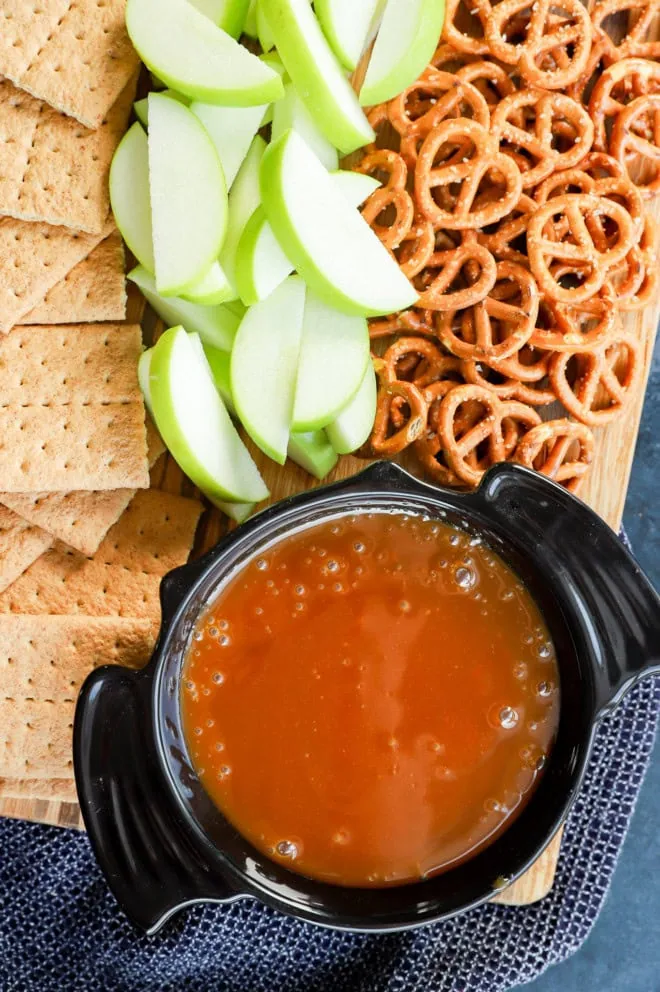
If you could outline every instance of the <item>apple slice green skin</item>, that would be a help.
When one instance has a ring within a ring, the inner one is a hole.
[[[360,94],[360,103],[364,106],[370,106],[390,100],[411,85],[419,76],[430,61],[443,27],[445,16],[445,0],[387,0],[382,20]]]
[[[315,0],[315,12],[325,36],[338,59],[350,72],[355,69],[368,43],[377,10],[382,0]]]
[[[215,24],[234,38],[239,38],[243,30],[249,6],[250,0],[188,0],[202,13],[206,16]]]
[[[188,108],[162,94],[150,93],[149,98],[149,186],[151,206],[156,283],[160,293],[178,295],[203,277],[217,258],[225,236],[228,208],[227,191],[221,165],[214,146],[202,124]]]
[[[264,53],[268,53],[275,48],[275,41],[262,8],[261,2],[257,2],[256,13],[257,36]]]
[[[193,101],[190,106],[191,111],[197,116],[204,126],[215,147],[223,168],[227,188],[230,189],[234,180],[255,136],[262,125],[268,106],[260,105],[253,107],[225,107]]]
[[[362,382],[356,394],[347,406],[325,430],[329,440],[337,454],[348,454],[357,450],[365,443],[371,432],[376,414],[377,392],[377,385],[375,372],[370,362]]]
[[[148,139],[141,125],[136,122],[128,130],[117,147],[111,165],[109,179],[110,202],[117,226],[128,247],[144,268],[153,273],[155,269],[149,185]]]
[[[142,393],[145,406],[149,414],[153,418],[153,413],[151,401],[150,374],[151,359],[155,348],[151,347],[143,352],[138,362],[137,372],[138,376],[138,382]]]
[[[128,278],[136,284],[154,310],[167,326],[183,325],[187,332],[199,334],[203,343],[227,351],[231,349],[242,315],[235,313],[223,306],[200,306],[175,297],[166,298],[157,293],[154,277],[143,267],[139,265],[129,273]]]
[[[208,368],[200,358],[182,326],[168,329],[160,338],[151,355],[149,386],[153,415],[164,442],[181,468],[199,488],[215,500],[244,503],[258,502],[267,497],[268,491],[247,449],[240,438],[208,372]]]
[[[314,121],[331,145],[346,155],[374,140],[374,133],[340,64],[327,42],[316,19],[308,0],[258,0],[265,15],[279,54],[291,79]]]
[[[309,290],[306,295],[292,425],[292,430],[299,432],[320,429],[332,422],[358,391],[370,360],[370,348],[368,327],[365,318],[345,315],[328,306]]]
[[[328,171],[337,170],[339,165],[339,157],[336,149],[325,137],[317,125],[299,96],[293,84],[289,82],[284,85],[284,97],[273,105],[272,140],[274,141],[291,128],[295,129],[315,154]]]
[[[235,106],[266,104],[281,97],[283,89],[280,77],[227,33],[215,25],[186,0],[126,0],[126,27],[132,42],[142,60],[168,87],[197,100]]]
[[[243,32],[249,37],[258,41],[258,32],[256,20],[257,0],[250,0],[243,29]]]
[[[290,434],[287,456],[316,478],[322,480],[329,474],[338,462],[338,456],[329,441],[324,431],[319,430],[311,432],[295,433]]]
[[[297,276],[290,276],[265,300],[249,309],[238,330],[231,355],[231,390],[237,413],[245,429],[262,451],[279,464],[285,463],[293,409],[305,296],[305,283]]]
[[[419,299],[417,293],[361,215],[348,206],[326,171],[295,131],[290,131],[268,147],[263,159],[260,173],[262,204],[279,244],[296,269],[313,291],[327,303],[346,313],[361,316],[375,316],[393,313],[411,306]]]
[[[236,283],[236,257],[239,242],[244,229],[250,218],[261,202],[260,181],[260,167],[266,148],[266,142],[258,134],[253,141],[234,181],[229,196],[228,207],[227,230],[219,261],[234,290],[233,298],[237,300]]]
[[[236,415],[231,388],[231,355],[229,351],[224,351],[202,342],[203,350],[215,385],[227,409],[232,416]]]
[[[245,228],[239,242],[236,255],[235,282],[241,300],[248,306],[265,299],[293,270],[291,263],[279,245],[262,207],[257,207]],[[331,174],[336,185],[351,205],[357,207],[381,184],[373,177],[345,170],[338,170]]]
[[[211,306],[221,304],[233,296],[233,289],[219,263],[215,260],[205,275],[195,283],[188,287],[180,294],[184,300],[204,306]]]

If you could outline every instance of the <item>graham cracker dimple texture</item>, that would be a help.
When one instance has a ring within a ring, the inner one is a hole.
[[[106,114],[138,67],[139,61],[125,28],[125,0],[24,0],[0,0],[0,73],[31,94],[91,128],[98,127]]]
[[[114,228],[113,222],[107,219],[103,232],[95,235],[79,233],[62,226],[56,227],[43,223],[32,223],[0,216],[0,332],[6,333],[37,305],[41,303],[48,292],[63,279],[65,275],[85,259]]]
[[[136,325],[95,324],[83,325],[19,327],[0,339],[0,476],[5,492],[147,488],[149,484],[144,406],[137,378],[137,362],[142,349],[140,328]]]
[[[37,526],[33,525],[5,506],[0,506],[0,594],[13,582],[53,544],[53,537]]]
[[[135,76],[126,86],[98,129],[92,131],[14,86],[9,80],[0,80],[0,214],[32,222],[43,222],[93,234],[102,233],[109,211],[108,177],[112,156],[125,130],[132,105],[137,81]]]
[[[76,265],[47,293],[42,301],[19,321],[20,325],[45,324],[90,323],[104,321],[119,321],[124,319],[126,312],[126,295],[123,242],[118,232],[114,232],[104,240],[84,259]]]

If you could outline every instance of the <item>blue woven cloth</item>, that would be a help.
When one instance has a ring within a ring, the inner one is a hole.
[[[180,914],[156,938],[139,935],[120,913],[103,880],[84,834],[12,821],[0,821],[0,989],[4,992],[181,992],[452,992],[496,992],[527,982],[574,952],[587,937],[606,895],[652,751],[660,707],[660,679],[639,684],[600,726],[584,787],[570,817],[564,837],[556,880],[550,897],[528,908],[487,906],[449,922],[398,935],[372,936],[337,933],[294,921],[248,900],[227,907],[201,906]]]

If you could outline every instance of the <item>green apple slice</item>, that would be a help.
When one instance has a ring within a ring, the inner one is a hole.
[[[189,0],[195,7],[215,24],[234,38],[238,38],[242,33],[247,15],[250,0]]]
[[[338,456],[323,430],[302,433],[294,433],[290,435],[287,454],[290,458],[309,473],[320,480],[324,479],[335,466],[338,460]]]
[[[314,121],[332,146],[346,155],[374,140],[374,133],[340,64],[327,42],[316,19],[308,0],[259,0],[260,7],[265,14],[279,54],[291,79]]]
[[[258,134],[253,141],[235,179],[229,194],[227,228],[225,239],[220,255],[220,263],[234,289],[236,284],[236,257],[238,245],[245,226],[261,201],[260,184],[260,167],[266,148],[266,143]],[[239,294],[234,293],[234,299]]]
[[[126,133],[117,147],[110,167],[109,186],[111,207],[118,228],[129,249],[141,264],[152,274],[155,269],[149,184],[148,139],[140,124],[135,122]]]
[[[336,56],[347,69],[353,71],[356,67],[369,42],[378,9],[381,4],[380,0],[315,0],[315,11],[324,33]]]
[[[257,0],[250,0],[246,17],[243,29],[244,34],[253,39],[258,39],[258,32],[256,18],[257,4]]]
[[[154,419],[165,444],[181,468],[199,488],[215,500],[245,503],[257,502],[267,497],[268,490],[256,466],[241,439],[214,385],[205,362],[201,359],[185,330],[179,326],[168,330],[160,337],[151,357],[149,384]]]
[[[268,105],[260,105],[253,107],[225,107],[194,101],[190,106],[191,111],[197,116],[204,126],[215,147],[223,168],[227,187],[230,188],[247,154],[253,140],[262,124]]]
[[[205,275],[199,280],[182,291],[181,295],[184,300],[206,306],[221,304],[233,296],[233,289],[219,263],[214,261]]]
[[[136,116],[146,129],[148,126],[148,97],[135,101],[134,109]],[[190,102],[188,97],[171,89],[162,90],[161,95],[175,100],[183,105],[188,106]]]
[[[236,255],[235,284],[242,301],[248,306],[266,298],[293,270],[293,266],[279,245],[262,207],[257,207],[247,224],[240,239]],[[380,184],[374,177],[343,170],[331,173],[334,182],[348,203],[355,207],[359,206]]]
[[[282,82],[277,74],[186,0],[126,0],[126,25],[129,36],[142,60],[169,87],[198,100],[236,106],[246,106],[268,103],[282,96]]]
[[[145,406],[153,420],[153,411],[151,401],[150,378],[150,373],[151,357],[155,348],[151,347],[143,352],[138,362],[137,375],[138,373],[138,382],[142,393]]]
[[[215,149],[202,124],[188,108],[160,94],[150,93],[149,98],[149,183],[152,217],[156,283],[160,293],[176,295],[203,277],[217,258],[224,238],[227,222],[227,193],[221,165]]]
[[[270,52],[275,46],[275,42],[262,7],[261,2],[257,2],[256,13],[257,36],[264,53]]]
[[[306,283],[327,303],[346,313],[367,316],[390,314],[413,305],[419,299],[416,292],[393,258],[358,212],[348,205],[327,172],[302,139],[292,130],[270,145],[263,158],[261,170],[261,191],[264,210],[280,245]]]
[[[136,284],[154,310],[167,326],[183,325],[187,332],[198,333],[203,342],[227,351],[231,349],[242,315],[232,312],[229,308],[222,306],[200,306],[176,297],[163,297],[157,293],[154,277],[142,266],[138,266],[129,273],[128,278]]]
[[[284,97],[273,105],[272,140],[276,140],[283,134],[291,128],[295,129],[328,170],[337,170],[339,162],[337,150],[325,137],[315,122],[299,96],[293,84],[289,82],[284,85]]]
[[[368,326],[364,318],[343,314],[330,307],[308,290],[306,295],[292,423],[292,431],[309,431],[324,427],[335,419],[357,392],[364,377],[370,354]]]
[[[281,465],[285,463],[293,409],[300,342],[304,312],[305,284],[298,276],[290,276],[266,299],[248,310],[237,332],[231,356],[231,390],[238,415],[243,425],[256,444],[270,457]]]
[[[365,443],[371,432],[376,414],[377,392],[376,375],[370,362],[362,382],[355,396],[333,422],[326,427],[326,433],[335,451],[341,454],[347,454],[357,450]]]
[[[236,415],[231,388],[231,375],[230,371],[231,359],[230,352],[218,349],[202,342],[202,347],[215,385],[226,407],[230,414]]]
[[[445,0],[387,0],[383,16],[360,94],[360,103],[364,106],[370,106],[392,99],[415,81],[429,62],[434,52],[443,27],[445,15]]]

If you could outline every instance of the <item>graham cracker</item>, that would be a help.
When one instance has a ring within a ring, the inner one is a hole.
[[[0,332],[6,333],[37,305],[41,302],[49,291],[63,279],[65,275],[87,257],[114,228],[113,220],[107,220],[102,233],[93,235],[75,232],[65,227],[56,227],[43,223],[31,223],[7,217],[0,217]]]
[[[4,504],[30,523],[44,530],[67,546],[87,556],[93,555],[110,528],[121,516],[136,493],[136,489],[119,489],[102,492],[77,491],[61,493],[0,493],[0,504]],[[148,465],[153,466],[166,448],[151,421],[146,419]]]
[[[136,668],[148,660],[154,644],[153,626],[147,620],[61,616],[15,616],[0,616],[0,775],[6,778],[65,778],[70,776],[72,767],[71,736],[76,697],[84,678],[95,668],[105,664],[118,664]]]
[[[155,490],[137,493],[121,518],[110,530],[93,558],[86,558],[77,553],[51,548],[27,569],[0,597],[0,613],[138,617],[148,619],[157,629],[160,619],[159,587],[162,577],[173,568],[188,560],[202,508],[199,502]]]
[[[0,477],[5,492],[95,490],[148,487],[149,483],[144,406],[137,378],[137,362],[142,349],[140,328],[136,325],[95,324],[17,327],[0,340]]]
[[[77,799],[77,792],[72,768],[70,778],[46,779],[24,779],[0,778],[0,798],[24,798],[36,800],[76,803]]]
[[[0,74],[9,78],[18,86],[66,114],[76,118],[90,128],[98,127],[110,107],[115,101],[138,66],[138,57],[132,46],[125,27],[125,0],[52,0],[39,4],[29,0],[4,0],[0,5],[0,16],[4,15],[0,37]]]
[[[103,231],[109,211],[108,174],[114,151],[125,130],[132,105],[137,79],[136,75],[124,89],[99,128],[92,131],[14,86],[8,79],[0,82],[0,214],[32,222],[37,221],[95,234]]]
[[[53,544],[53,537],[38,527],[31,524],[10,509],[0,505],[0,594]]]
[[[48,292],[40,303],[17,323],[22,325],[47,324],[86,323],[123,320],[126,314],[126,294],[123,243],[119,232],[115,231],[104,240],[83,260],[74,267]]]

